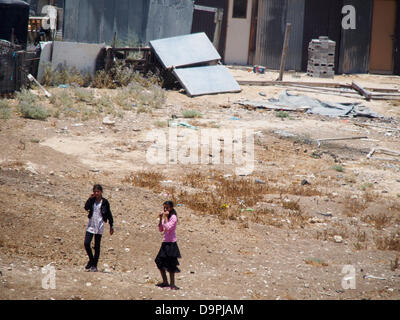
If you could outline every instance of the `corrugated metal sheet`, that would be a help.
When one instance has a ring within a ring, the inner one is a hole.
[[[193,15],[193,2],[189,0],[106,0],[65,0],[64,19],[64,40],[71,41],[94,43],[111,43],[115,32],[117,33],[117,38],[130,44],[137,42],[147,42],[154,39],[190,33]]]
[[[303,43],[304,18],[305,2],[304,0],[288,0],[288,8],[287,13],[286,22],[292,24],[289,44],[286,63],[286,70],[293,70],[300,71],[301,69],[302,58],[300,53],[302,49]]]
[[[146,32],[146,41],[147,41],[180,35],[190,34],[191,30],[194,8],[194,4],[192,0],[149,0],[150,4]]]
[[[259,5],[257,35],[256,64],[263,65],[271,69],[280,69],[282,51],[286,27],[286,23],[291,23],[292,27],[286,63],[286,70],[301,70],[301,53],[303,34],[304,8],[305,0],[260,0]]]
[[[203,64],[214,62],[214,65],[221,58],[213,45],[204,32],[191,34],[181,36],[173,37],[150,41],[150,46],[154,51],[164,68],[179,67],[194,65],[202,63]]]
[[[370,44],[372,25],[373,0],[344,0],[342,5],[353,5],[356,10],[356,17],[357,21],[355,30],[350,29],[346,30],[342,29],[342,38],[340,52],[340,56],[339,73],[367,73],[369,70]]]
[[[207,94],[211,94],[231,92],[240,92],[241,88],[225,66],[217,65],[212,66],[202,66],[198,67],[174,69],[173,73],[177,78],[189,96],[197,96]]]

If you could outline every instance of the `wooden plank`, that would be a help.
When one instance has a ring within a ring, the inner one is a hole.
[[[362,87],[361,85],[355,82],[352,82],[352,87],[368,100],[372,99],[371,98],[371,92]]]
[[[243,80],[238,80],[239,85],[260,86],[282,85],[290,85],[292,84],[297,85],[301,85],[313,87],[326,87],[341,88],[345,88],[352,89],[352,86],[349,84],[332,83],[328,82],[302,82],[296,81],[298,82],[282,81],[279,82],[275,81],[263,81]]]
[[[321,142],[326,141],[332,141],[349,140],[366,139],[368,139],[368,137],[364,136],[360,137],[350,137],[334,138],[329,138],[321,139],[317,139],[318,147],[320,147],[321,143]]]

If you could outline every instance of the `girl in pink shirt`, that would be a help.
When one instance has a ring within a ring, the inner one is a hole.
[[[177,215],[172,201],[166,201],[163,205],[165,210],[159,216],[159,231],[163,233],[163,241],[155,262],[161,274],[163,282],[156,284],[160,287],[169,287],[174,290],[180,289],[175,284],[175,273],[180,272],[177,266],[179,265],[178,258],[182,258],[177,243],[176,235]],[[166,271],[168,271],[170,275],[170,284],[168,281]]]

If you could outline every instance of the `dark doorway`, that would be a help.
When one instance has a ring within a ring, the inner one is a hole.
[[[306,0],[305,3],[304,29],[303,38],[302,63],[302,70],[307,71],[308,55],[308,48],[309,44],[312,39],[317,39],[321,36],[328,36],[330,40],[336,41],[335,64],[335,72],[337,74],[340,51],[341,27],[342,14],[341,12],[343,4],[343,0]]]
[[[223,60],[224,59],[226,39],[227,32],[228,10],[229,3],[228,0],[196,0],[195,5],[221,9],[223,10],[222,22],[220,30],[218,45],[217,49]],[[212,43],[214,40],[214,33],[216,29],[215,17],[215,13],[203,10],[194,10],[193,20],[192,27],[192,33],[201,32],[205,32],[209,38]]]

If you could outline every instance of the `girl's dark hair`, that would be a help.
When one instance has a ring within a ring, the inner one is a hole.
[[[169,212],[168,220],[170,219],[172,215],[176,215],[177,217],[177,214],[174,208],[174,203],[171,201],[166,201],[162,204],[165,205],[166,205],[170,207],[171,209],[170,214]]]
[[[101,185],[99,184],[97,184],[93,186],[93,191],[98,190],[102,192],[103,192],[103,189]]]

